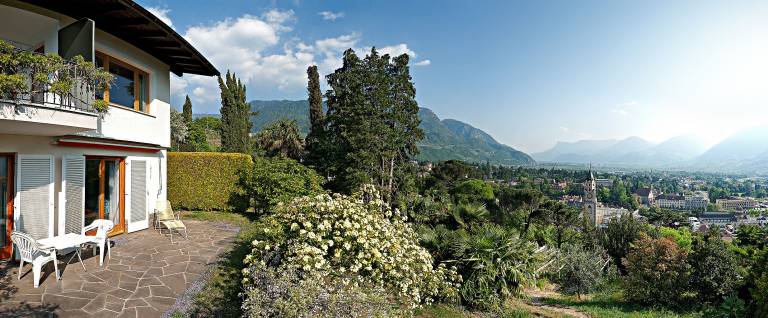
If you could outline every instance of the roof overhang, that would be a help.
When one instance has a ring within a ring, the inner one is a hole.
[[[94,21],[97,28],[113,35],[135,46],[169,65],[171,72],[179,76],[185,73],[213,76],[220,74],[218,70],[198,51],[180,35],[174,30],[140,5],[131,0],[19,0],[33,5],[64,14],[75,19],[88,18]]]

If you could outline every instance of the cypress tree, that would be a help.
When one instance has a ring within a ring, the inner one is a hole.
[[[320,85],[319,74],[316,65],[308,66],[307,72],[308,78],[308,96],[311,130],[319,132],[323,125],[324,115],[322,104],[322,95]]]
[[[250,153],[250,133],[252,126],[250,119],[251,113],[250,106],[246,101],[246,88],[236,76],[228,71],[224,80],[220,76],[218,80],[221,92],[221,98],[222,106],[220,110],[221,116],[221,150],[224,152],[229,152]]]
[[[192,123],[193,119],[192,112],[192,104],[190,99],[188,95],[187,95],[185,99],[185,101],[183,105],[183,110],[182,114],[183,114],[184,121],[188,128]]]
[[[313,65],[307,68],[308,84],[308,99],[310,119],[310,130],[305,140],[306,149],[306,153],[304,157],[304,162],[308,165],[313,167],[317,170],[323,172],[326,170],[325,165],[326,150],[322,143],[324,142],[323,133],[324,135],[325,116],[322,105],[323,96],[320,87],[319,75],[317,70],[317,66]]]

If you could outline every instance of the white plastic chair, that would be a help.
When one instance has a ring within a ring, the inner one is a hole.
[[[54,265],[55,273],[57,280],[60,278],[58,268],[55,249],[51,248],[47,249],[42,249],[34,238],[22,232],[13,231],[11,235],[11,241],[15,244],[21,258],[20,262],[18,279],[20,280],[23,267],[25,262],[31,263],[34,277],[34,287],[38,289],[42,266],[47,263],[53,261]]]
[[[97,248],[99,249],[99,265],[103,267],[104,253],[105,249],[107,250],[108,256],[111,260],[111,250],[108,237],[108,233],[114,228],[114,223],[110,220],[98,219],[93,221],[90,225],[86,226],[82,229],[82,234],[85,235],[89,231],[96,229],[96,236],[87,236],[89,240],[86,244],[92,246],[94,256]]]

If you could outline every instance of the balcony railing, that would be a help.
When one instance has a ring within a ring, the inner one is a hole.
[[[35,83],[31,80],[27,80],[28,91],[18,92],[14,94],[10,94],[3,92],[1,99],[5,102],[14,103],[24,105],[41,106],[51,108],[55,108],[93,113],[98,113],[93,104],[96,99],[95,89],[90,89],[83,84],[82,79],[74,78],[73,80],[74,84],[72,88],[64,94],[54,93],[51,89],[50,85],[44,84],[40,85]]]
[[[66,61],[55,55],[45,55],[19,49],[12,45],[0,40],[0,55],[5,58],[1,60],[15,59],[14,62],[0,64],[0,100],[6,103],[11,103],[19,105],[32,105],[93,113],[104,112],[106,108],[104,101],[96,99],[96,90],[107,85],[112,79],[111,75],[105,71],[94,67],[91,63],[85,62],[81,59]]]

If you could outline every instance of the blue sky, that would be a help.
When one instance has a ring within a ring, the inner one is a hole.
[[[709,145],[745,127],[768,123],[768,1],[297,1],[207,1],[143,0],[139,2],[168,21],[224,72],[231,68],[248,83],[248,99],[306,99],[306,65],[317,64],[324,75],[337,67],[341,52],[350,46],[362,52],[373,45],[387,52],[411,54],[412,72],[420,105],[432,109],[442,118],[455,118],[481,128],[502,142],[530,153],[545,150],[558,141],[621,138],[635,135],[656,142],[682,134],[697,134]],[[213,79],[187,75],[173,79],[172,104],[178,108],[184,95],[189,93],[197,112],[218,112],[218,90]]]

